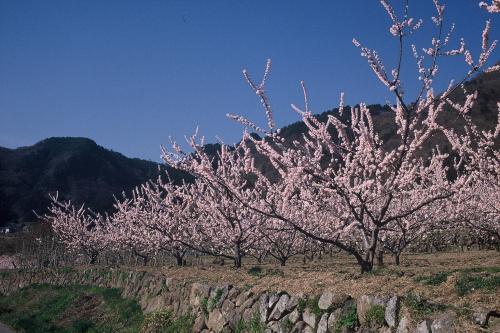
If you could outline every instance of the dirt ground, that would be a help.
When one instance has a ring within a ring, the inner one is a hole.
[[[355,298],[361,295],[375,293],[383,296],[394,295],[404,295],[411,292],[439,304],[467,307],[480,304],[492,309],[500,310],[500,292],[498,287],[487,290],[480,289],[472,291],[460,297],[456,290],[456,280],[466,274],[496,279],[500,278],[500,253],[493,251],[468,251],[464,252],[449,252],[418,254],[408,254],[402,258],[401,266],[393,265],[391,258],[387,258],[385,266],[369,274],[360,274],[357,264],[351,257],[342,254],[326,255],[322,258],[304,264],[301,257],[293,258],[284,268],[273,262],[259,263],[248,258],[241,269],[234,269],[228,261],[224,266],[212,264],[213,259],[205,258],[202,263],[186,267],[172,266],[161,268],[165,275],[183,281],[190,282],[227,283],[257,292],[266,290],[283,291],[296,295],[303,294],[316,295],[325,290],[347,293]],[[444,282],[434,285],[425,284],[419,279],[443,272],[448,274]],[[250,274],[256,267],[260,267],[261,274]],[[159,270],[153,267],[145,269]],[[468,273],[471,269],[474,269],[473,273]]]

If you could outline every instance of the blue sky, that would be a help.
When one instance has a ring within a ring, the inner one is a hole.
[[[389,20],[377,0],[347,1],[319,0],[315,1],[265,0],[190,0],[138,1],[120,0],[56,1],[0,0],[0,145],[12,148],[32,144],[49,136],[81,136],[91,138],[99,144],[129,156],[159,161],[159,145],[168,143],[169,135],[181,140],[198,126],[209,142],[217,135],[230,144],[239,140],[243,128],[225,117],[226,112],[241,114],[265,124],[259,101],[242,79],[241,70],[246,67],[255,78],[259,78],[267,58],[273,58],[273,68],[267,89],[273,105],[278,127],[299,120],[289,107],[290,103],[301,103],[300,80],[305,80],[309,88],[311,108],[318,113],[337,106],[340,92],[345,91],[347,103],[383,103],[392,98],[389,92],[377,81],[351,41],[354,36],[365,45],[379,50],[387,67],[392,68],[396,57],[395,40],[388,34]],[[447,0],[447,24],[457,23],[455,37],[464,37],[477,57],[480,44],[480,35],[486,19],[491,16],[479,9],[476,0]],[[410,15],[424,20],[424,28],[411,39],[420,47],[427,46],[433,31],[429,17],[435,13],[431,0],[410,0]],[[465,69],[461,58],[448,60],[441,66],[442,78],[459,78]],[[404,70],[407,79],[406,86],[409,93],[416,87],[414,60],[406,56]],[[498,18],[493,18],[492,38],[499,38],[500,25]],[[494,52],[493,61],[498,60],[498,52]],[[445,80],[438,82],[438,87],[443,87]],[[401,1],[392,0],[397,8]]]

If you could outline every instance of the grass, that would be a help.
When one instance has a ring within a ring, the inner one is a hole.
[[[87,286],[55,286],[43,284],[44,285],[34,285],[21,289],[7,297],[0,297],[0,320],[17,329],[35,333],[50,332],[137,332],[143,320],[142,312],[137,302],[131,300],[123,299],[117,289],[110,289]]]
[[[439,272],[430,276],[420,276],[415,278],[415,282],[420,282],[426,285],[439,285],[442,283],[446,282],[446,281],[448,277],[452,272]]]
[[[352,330],[354,330],[358,322],[357,311],[356,305],[353,304],[351,307],[344,312],[342,314],[335,324],[334,331],[335,333],[339,333],[342,332],[342,329],[345,328]]]
[[[278,276],[283,277],[284,273],[282,269],[269,268],[265,270],[263,269],[259,266],[251,266],[247,271],[248,275],[256,277],[261,278],[265,276]]]
[[[264,332],[266,328],[265,324],[261,322],[259,313],[255,312],[248,322],[243,319],[240,319],[237,324],[234,331],[236,333],[262,333]]]
[[[372,326],[383,326],[385,319],[385,307],[384,307],[380,305],[374,305],[368,309],[365,315],[365,318],[368,323]]]
[[[319,298],[319,296],[315,296],[307,299],[299,298],[297,308],[300,313],[303,313],[306,308],[308,309],[317,316],[319,316],[322,314],[322,310],[320,309],[318,304]]]
[[[187,315],[174,318],[170,311],[162,310],[144,316],[140,307],[136,301],[122,298],[118,289],[103,288],[90,286],[56,286],[44,284],[23,288],[8,296],[0,296],[0,320],[17,330],[32,333],[92,333],[139,332],[144,329],[148,332],[171,333],[187,333],[191,332],[195,317]]]
[[[215,295],[211,298],[204,297],[200,302],[200,306],[202,310],[206,315],[211,312],[212,312],[221,299],[224,292],[224,289],[220,288],[216,288]]]
[[[148,332],[169,333],[190,333],[195,319],[192,315],[187,315],[181,316],[174,320],[172,313],[167,310],[160,310],[151,313],[146,316],[142,327],[142,331]]]
[[[500,287],[500,267],[496,266],[492,267],[474,267],[449,271],[441,272],[428,276],[419,276],[414,279],[416,281],[428,285],[439,285],[447,281],[448,276],[454,273],[459,273],[458,278],[455,284],[455,291],[460,297],[478,290],[489,291],[494,291]]]
[[[420,320],[424,318],[429,316],[435,312],[439,311],[443,311],[450,307],[444,305],[431,303],[424,299],[419,295],[410,292],[403,298],[403,303],[409,310],[415,318],[416,320]]]
[[[455,290],[459,296],[463,296],[476,290],[494,291],[500,287],[500,276],[496,275],[492,276],[484,276],[474,275],[463,273],[459,277],[455,285]]]

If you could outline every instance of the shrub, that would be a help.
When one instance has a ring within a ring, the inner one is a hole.
[[[370,325],[381,326],[384,324],[385,318],[385,309],[383,306],[379,305],[374,305],[368,309],[365,315],[365,318],[368,323],[370,323]]]
[[[253,276],[260,277],[262,274],[262,268],[258,266],[254,266],[250,268],[247,271],[248,274]]]
[[[343,328],[348,328],[346,329],[354,330],[358,322],[357,312],[357,308],[354,304],[353,305],[344,312],[343,312],[341,316],[337,321],[335,325],[334,330],[335,333],[339,333],[341,332]]]
[[[147,332],[157,332],[171,325],[172,321],[172,314],[170,311],[162,309],[164,310],[159,310],[148,314],[145,318],[143,324],[142,331]]]
[[[205,297],[201,300],[200,305],[200,307],[203,312],[203,313],[208,314],[209,310],[208,312],[208,299],[209,298]]]
[[[259,313],[257,312],[255,312],[248,324],[248,328],[249,333],[262,333],[264,332],[266,328],[265,324],[261,322]]]

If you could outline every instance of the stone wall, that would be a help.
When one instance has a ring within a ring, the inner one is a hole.
[[[211,285],[200,283],[187,284],[154,272],[130,271],[108,268],[89,268],[75,270],[71,269],[24,271],[0,271],[0,293],[7,295],[20,288],[37,283],[46,283],[60,285],[79,284],[121,289],[123,297],[136,299],[146,313],[167,309],[177,316],[191,314],[195,317],[193,332],[260,332],[264,333],[316,332],[320,333],[333,332],[407,332],[430,333],[469,332],[487,324],[489,319],[495,313],[486,309],[478,309],[467,315],[468,328],[463,328],[464,318],[450,309],[442,309],[434,313],[428,318],[417,316],[405,305],[402,297],[396,295],[386,298],[370,295],[364,295],[355,301],[348,295],[332,292],[324,292],[317,296],[291,295],[284,292],[273,292],[255,293],[225,284]]]

